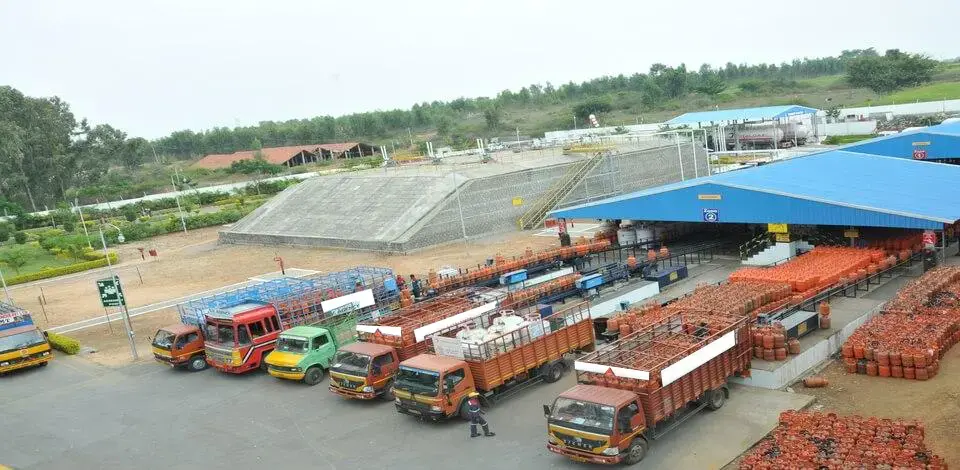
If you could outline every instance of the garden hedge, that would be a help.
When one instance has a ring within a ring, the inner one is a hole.
[[[45,268],[37,272],[16,276],[6,279],[7,285],[14,285],[70,274],[107,266],[107,260],[103,256],[98,259],[93,261],[89,261],[53,268]],[[118,261],[116,253],[110,253],[110,262],[114,264]]]
[[[48,332],[48,340],[52,348],[70,355],[77,354],[80,350],[80,343],[76,340],[72,338],[52,332]]]

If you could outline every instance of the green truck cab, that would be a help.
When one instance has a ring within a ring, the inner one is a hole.
[[[336,322],[322,322],[315,325],[297,326],[281,332],[277,340],[275,349],[265,358],[268,373],[277,378],[301,381],[311,386],[319,383],[330,366],[339,348],[356,340],[355,330],[357,322],[355,315],[346,315],[349,317]]]

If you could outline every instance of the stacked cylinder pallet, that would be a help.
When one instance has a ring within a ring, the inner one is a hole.
[[[508,294],[501,304],[501,309],[517,309],[533,305],[541,299],[550,295],[572,289],[575,285],[576,280],[583,276],[578,273],[572,273],[546,282],[522,289],[514,291]]]
[[[435,272],[431,271],[428,278],[430,286],[440,292],[445,292],[456,288],[474,285],[476,283],[498,278],[502,274],[553,261],[561,261],[581,257],[606,250],[611,245],[609,240],[585,241],[569,246],[550,249],[537,252],[527,249],[523,256],[511,259],[506,258],[500,255],[496,256],[492,266],[485,266],[471,271],[469,270],[453,276],[439,277]]]
[[[939,369],[939,361],[948,350],[960,340],[960,267],[941,267],[930,271],[900,291],[884,308],[883,314],[872,319],[857,329],[842,346],[841,352],[847,372],[874,376],[926,380],[935,376]]]
[[[795,355],[800,353],[800,341],[796,338],[787,339],[785,329],[780,323],[774,325],[760,326],[752,328],[751,332],[752,334],[753,354],[755,358],[762,359],[766,361],[785,361],[788,355]]]
[[[779,426],[740,461],[740,470],[795,469],[888,468],[907,469],[944,470],[948,468],[943,459],[933,454],[924,444],[924,426],[917,421],[895,420],[854,416],[843,417],[832,413],[818,413],[798,411],[786,411],[781,413]]]
[[[831,286],[860,280],[894,264],[897,259],[889,257],[882,249],[873,249],[834,247],[816,247],[810,252],[789,262],[770,268],[743,268],[731,274],[730,280],[748,280],[777,282],[790,284],[794,293],[792,301],[802,301]]]

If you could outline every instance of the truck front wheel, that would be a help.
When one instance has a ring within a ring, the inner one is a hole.
[[[303,382],[308,385],[313,386],[320,382],[323,378],[324,372],[321,366],[313,366],[308,368],[304,375]]]
[[[647,441],[642,436],[636,436],[633,441],[625,452],[622,463],[626,465],[633,465],[642,461],[645,457],[648,447]]]
[[[542,373],[543,380],[548,383],[554,383],[558,381],[562,378],[564,370],[564,366],[562,362],[558,361],[551,364],[546,365]]]
[[[199,371],[206,369],[208,364],[203,356],[193,356],[189,361],[188,366],[189,370],[194,372]]]

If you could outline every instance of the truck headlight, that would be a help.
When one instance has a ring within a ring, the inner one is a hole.
[[[47,356],[51,353],[48,351],[46,351],[42,353],[42,356]]]
[[[610,447],[602,451],[602,454],[605,455],[610,456],[614,456],[619,455],[619,449],[616,447]]]
[[[438,412],[442,411],[441,410],[441,407],[435,405],[430,407],[431,411]]]
[[[291,370],[293,372],[302,372],[302,368],[298,367],[292,367]]]
[[[548,436],[548,442],[551,444],[557,445],[562,444],[562,441],[553,435],[551,434],[549,435]]]
[[[400,398],[395,398],[395,404],[400,406],[401,402]]]
[[[9,364],[9,362],[2,362],[1,364],[0,362],[0,367],[4,366],[8,366]],[[399,403],[399,398],[398,401]]]
[[[362,388],[362,392],[368,393],[373,392],[374,392],[374,388],[370,386],[365,386]]]

